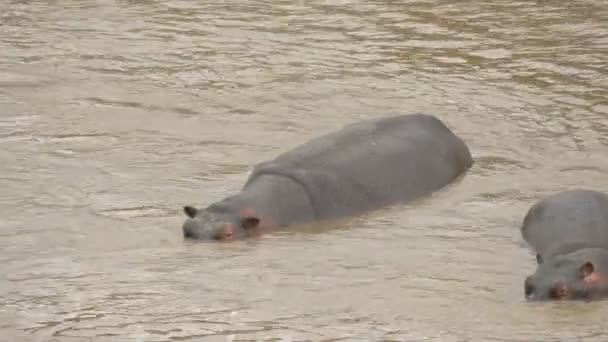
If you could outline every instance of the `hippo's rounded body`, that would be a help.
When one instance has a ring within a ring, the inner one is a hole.
[[[523,221],[521,232],[524,239],[536,253],[538,266],[535,273],[525,280],[525,291],[528,299],[542,300],[565,299],[591,299],[608,295],[608,195],[595,191],[578,189],[559,192],[540,200],[530,208]]]
[[[267,162],[259,164],[248,178],[241,192],[201,210],[190,207],[184,208],[190,218],[183,225],[185,236],[191,238],[210,238],[219,239],[243,237],[269,229],[316,221],[341,218],[380,208],[385,206],[418,198],[444,187],[465,172],[474,163],[469,150],[463,141],[453,133],[438,119],[433,116],[424,114],[412,114],[362,121],[348,125],[337,131],[318,137]]]

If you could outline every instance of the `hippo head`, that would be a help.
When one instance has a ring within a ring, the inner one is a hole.
[[[567,300],[587,300],[602,294],[604,295],[608,294],[608,288],[605,276],[596,271],[596,267],[593,262],[567,259],[556,259],[544,261],[540,258],[541,263],[538,264],[536,272],[526,278],[524,286],[526,299],[532,301]]]
[[[207,240],[224,240],[241,239],[251,235],[252,231],[258,227],[260,220],[255,217],[247,217],[243,218],[237,214],[225,211],[215,211],[207,209],[200,210],[190,206],[185,206],[184,211],[188,217],[183,226],[183,233],[185,238]]]

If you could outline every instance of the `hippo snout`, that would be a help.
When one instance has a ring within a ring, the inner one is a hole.
[[[198,223],[193,219],[188,219],[183,225],[183,233],[185,238],[189,238],[196,239],[198,236]]]
[[[524,285],[524,291],[526,300],[531,301],[533,301],[537,299],[536,292],[536,288],[531,277],[527,277],[525,280]]]
[[[197,218],[192,218],[186,220],[183,225],[183,233],[185,238],[192,239],[200,239],[223,240],[227,240],[233,238],[235,233],[233,225],[229,224],[222,224],[216,227],[208,224],[206,224]]]

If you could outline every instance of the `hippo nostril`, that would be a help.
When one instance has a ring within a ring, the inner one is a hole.
[[[528,297],[532,297],[534,292],[535,292],[535,288],[534,285],[530,284],[530,279],[526,279],[524,285],[525,296]]]
[[[197,236],[195,232],[196,230],[196,222],[191,221],[193,220],[188,220],[183,226],[183,234],[185,238],[190,238],[195,239]]]
[[[218,237],[217,235],[218,240],[230,239],[231,238],[234,236],[234,227],[230,224],[225,224],[220,230],[218,233]]]

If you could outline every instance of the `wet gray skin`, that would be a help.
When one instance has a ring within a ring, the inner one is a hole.
[[[280,155],[272,160],[258,164],[254,169],[240,192],[201,210],[190,207],[183,209],[189,217],[182,226],[185,238],[218,240],[241,238],[273,229],[324,220],[338,219],[359,214],[393,204],[407,202],[429,194],[451,183],[472,166],[473,160],[467,145],[440,120],[432,115],[416,113],[361,121],[349,124],[331,133],[317,137]]]
[[[257,176],[250,182],[237,194],[229,196],[202,209],[198,209],[191,206],[185,206],[184,211],[188,217],[182,227],[184,237],[189,239],[210,240],[226,240],[241,239],[261,233],[263,229],[275,228],[280,226],[313,220],[315,216],[310,205],[309,199],[302,187],[288,178],[270,174]]]
[[[530,301],[540,301],[567,299],[574,300],[587,299],[593,296],[584,280],[586,274],[593,272],[593,264],[588,262],[581,263],[579,260],[573,260],[566,257],[560,257],[560,258],[539,264],[535,273],[527,277],[524,284],[524,288],[526,299]]]
[[[534,204],[527,213],[521,228],[522,235],[536,253],[537,263],[537,270],[524,281],[524,291],[527,300],[587,300],[605,298],[608,294],[608,196],[600,192],[587,190],[569,190],[548,196]]]

